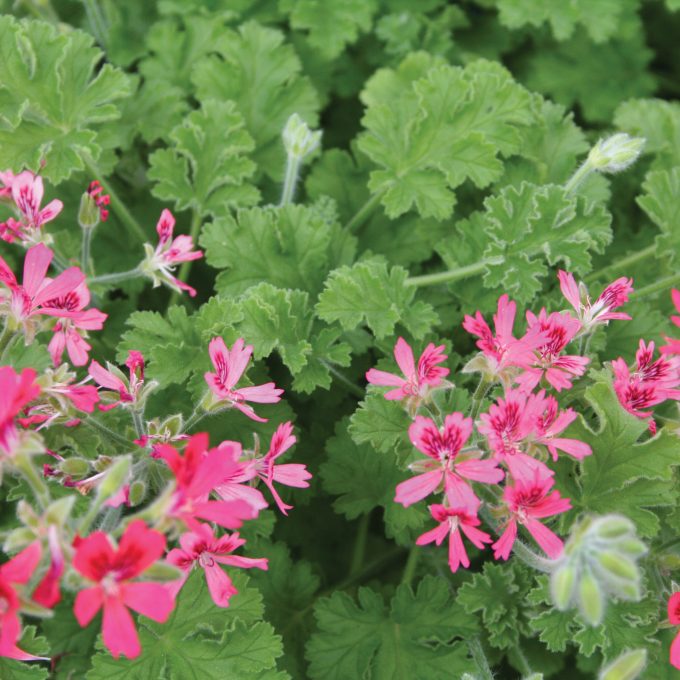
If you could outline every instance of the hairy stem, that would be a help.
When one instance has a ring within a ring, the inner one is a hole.
[[[493,680],[494,676],[481,644],[478,638],[473,638],[467,641],[468,647],[481,675],[481,680]]]
[[[117,272],[89,278],[88,285],[106,284],[110,285],[133,279],[138,278],[144,275],[139,266],[137,268],[122,272]]]
[[[487,265],[492,262],[489,260],[483,260],[466,266],[440,272],[412,277],[406,279],[406,285],[417,286],[427,286],[453,282],[474,276],[482,273]]]
[[[604,278],[609,278],[618,273],[625,274],[625,270],[632,265],[651,257],[656,254],[656,245],[653,244],[639,251],[615,261],[611,264],[599,270],[592,273],[585,277],[585,281],[589,282]]]
[[[296,186],[298,181],[302,158],[290,153],[287,156],[285,176],[281,197],[279,204],[280,207],[293,203]]]
[[[87,275],[90,271],[90,253],[93,228],[84,228],[82,231],[81,256],[81,270]]]
[[[372,195],[360,209],[355,214],[344,227],[344,230],[349,233],[357,233],[373,213],[377,206],[378,206],[383,195],[382,191]]]
[[[39,472],[36,469],[28,455],[18,455],[15,459],[15,465],[29,485],[40,507],[44,509],[49,505],[50,499],[50,495],[47,486]]]
[[[564,186],[565,190],[568,194],[575,192],[578,188],[594,171],[590,163],[586,160],[574,173]]]
[[[143,412],[131,408],[130,412],[135,430],[138,439],[142,438],[145,435],[146,431],[143,420]]]
[[[323,359],[319,359],[319,362],[336,378],[344,385],[345,385],[352,394],[360,398],[365,397],[365,391],[360,387],[354,383],[341,372],[337,369],[329,362]]]
[[[479,415],[482,403],[492,384],[492,382],[482,377],[472,396],[472,399],[470,413],[470,417],[474,423]]]
[[[107,47],[108,29],[106,20],[97,0],[83,0],[84,5],[89,25],[93,35],[101,47]]]
[[[370,513],[366,513],[359,519],[349,572],[350,577],[359,573],[364,562],[370,521]]]
[[[0,336],[0,364],[4,361],[5,355],[11,346],[18,335],[18,331],[10,329],[9,325],[7,322]]]
[[[680,283],[680,273],[672,275],[641,288],[634,291],[631,295],[632,298],[637,299],[662,292],[670,292],[671,287]]]
[[[401,583],[409,586],[414,577],[421,554],[422,550],[419,546],[413,545],[410,549],[402,577]]]

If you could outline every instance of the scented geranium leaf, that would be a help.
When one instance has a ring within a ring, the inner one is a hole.
[[[95,47],[93,37],[78,30],[61,33],[50,24],[34,21],[18,21],[9,16],[1,16],[0,21],[0,119],[4,123],[0,129],[0,144],[4,165],[17,172],[27,167],[37,172],[55,184],[67,179],[73,172],[82,170],[89,159],[97,161],[102,149],[95,139],[98,125],[115,120],[121,113],[115,101],[130,95],[132,82],[122,71],[107,64],[98,68],[104,54]]]
[[[326,390],[331,386],[333,366],[346,367],[351,364],[351,346],[345,342],[341,341],[343,334],[341,329],[332,327],[321,327],[321,324],[315,323],[310,334],[311,351],[308,355],[307,362],[294,376],[293,387],[297,392],[310,393],[319,386]]]
[[[208,56],[197,64],[191,76],[200,99],[233,100],[244,117],[247,129],[255,140],[256,149],[253,155],[259,168],[277,180],[282,176],[285,156],[280,136],[286,122],[291,114],[296,113],[312,128],[317,127],[319,103],[317,95],[308,78],[301,75],[301,64],[293,48],[285,44],[283,34],[279,31],[250,22],[241,26],[237,32],[229,31],[222,36],[217,51],[219,55]]]
[[[458,589],[457,602],[469,613],[479,613],[485,630],[489,633],[489,643],[494,647],[502,649],[516,646],[520,635],[528,632],[529,615],[526,608],[526,596],[534,577],[516,562],[501,564],[485,562],[482,573],[474,574],[470,580]]]
[[[306,32],[308,43],[326,59],[333,59],[339,55],[347,45],[355,42],[360,32],[365,32],[370,29],[372,16],[375,12],[378,4],[376,0],[333,0],[329,1],[319,0],[280,0],[279,5],[282,12],[286,12],[292,28]]]
[[[247,182],[255,170],[255,164],[246,156],[254,147],[253,140],[245,129],[242,117],[232,102],[220,102],[209,100],[203,102],[200,109],[189,114],[170,134],[171,148],[158,150],[150,156],[149,178],[156,182],[152,194],[163,201],[173,201],[177,210],[192,209],[197,215],[218,217],[229,213],[230,208],[249,206],[259,201],[259,191]]]
[[[577,27],[584,29],[596,43],[604,42],[615,35],[619,28],[622,15],[636,11],[640,0],[572,0],[566,3],[559,0],[496,0],[501,23],[509,28],[514,29],[527,25],[538,27],[549,22],[553,33],[559,41],[571,37]]]
[[[166,138],[175,127],[180,124],[188,108],[188,103],[184,100],[182,90],[176,86],[170,85],[156,81],[148,81],[143,84],[131,99],[127,101],[123,113],[123,119],[131,118],[136,128],[144,141],[150,143]]]
[[[360,97],[367,107],[362,123],[367,130],[359,136],[358,147],[381,169],[371,172],[369,187],[373,193],[382,193],[381,201],[389,217],[397,217],[415,206],[421,216],[442,220],[451,214],[455,201],[454,189],[469,179],[478,187],[484,187],[501,175],[502,165],[496,155],[513,153],[517,148],[519,138],[514,126],[529,123],[531,119],[529,93],[513,81],[509,73],[498,64],[482,61],[474,62],[464,69],[452,67],[420,53],[408,57],[396,70],[381,69],[368,82]]]
[[[560,262],[565,269],[584,275],[591,269],[591,252],[600,253],[611,240],[610,215],[603,207],[587,204],[585,199],[568,195],[562,186],[551,185],[537,186],[525,182],[519,187],[507,187],[496,196],[488,198],[484,201],[486,229],[490,242],[484,253],[487,263],[484,284],[491,289],[501,287],[513,297],[524,302],[531,300],[542,285],[541,280],[549,272],[546,263],[554,267]]]
[[[239,593],[231,598],[229,609],[216,607],[208,591],[203,573],[193,572],[178,597],[177,605],[167,621],[163,625],[139,616],[137,624],[142,652],[135,660],[115,659],[98,643],[101,650],[94,656],[92,669],[87,675],[87,680],[143,680],[160,677],[177,680],[199,676],[208,680],[249,680],[261,677],[263,672],[274,667],[275,660],[281,653],[281,642],[269,624],[261,621],[263,610],[262,599],[257,590],[247,585],[248,577],[232,571],[232,579]]]
[[[673,505],[677,498],[673,476],[674,467],[680,464],[677,437],[663,429],[654,437],[643,443],[638,442],[647,429],[647,423],[627,413],[619,403],[611,384],[598,381],[586,390],[585,395],[598,417],[600,429],[593,431],[580,419],[575,422],[569,435],[589,444],[594,452],[583,460],[580,478],[581,494],[571,500],[577,510],[599,513],[617,512],[630,517],[636,524],[641,536],[655,536],[660,528],[659,517],[650,509]]]
[[[293,288],[307,291],[313,295],[320,291],[328,267],[332,228],[312,207],[290,205],[280,208],[255,208],[239,211],[235,217],[224,217],[204,227],[199,244],[205,249],[207,263],[224,271],[217,276],[216,289],[222,295],[233,295],[241,293],[263,281],[281,288]]]
[[[466,645],[453,639],[477,634],[477,626],[474,618],[466,614],[454,600],[445,580],[428,576],[419,583],[416,593],[407,584],[398,587],[388,609],[381,595],[364,586],[358,590],[358,604],[344,592],[338,592],[316,603],[315,612],[319,629],[311,638],[307,647],[307,657],[310,661],[309,674],[313,679],[336,680],[351,678],[362,678],[366,680],[436,680],[461,676],[466,672],[474,672],[477,666],[468,658]]]
[[[392,334],[397,323],[401,323],[417,338],[424,337],[437,320],[437,316],[431,306],[421,301],[414,302],[415,288],[405,284],[408,272],[401,267],[388,268],[387,263],[381,258],[375,257],[355,264],[351,267],[345,266],[332,271],[326,281],[324,290],[321,294],[316,309],[318,315],[328,323],[338,321],[345,330],[351,330],[365,322],[378,339]]]
[[[45,680],[50,674],[46,667],[36,662],[19,661],[0,656],[0,679],[5,680]],[[25,626],[18,642],[19,648],[37,656],[50,657],[50,648],[45,637],[36,636],[36,626]]]
[[[354,441],[358,444],[370,443],[376,450],[386,453],[392,453],[407,445],[406,433],[411,421],[403,406],[400,402],[385,399],[382,393],[375,391],[369,391],[364,401],[360,402],[359,407],[352,416],[349,431]]]
[[[680,167],[676,167],[670,170],[661,170],[648,173],[643,184],[644,194],[636,199],[638,204],[662,232],[656,239],[658,255],[667,259],[672,263],[677,262],[680,251]]]

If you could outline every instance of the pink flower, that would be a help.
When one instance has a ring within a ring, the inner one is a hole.
[[[268,504],[261,492],[247,483],[254,478],[256,474],[252,461],[242,460],[242,447],[239,442],[229,441],[224,441],[217,448],[223,455],[225,459],[223,466],[223,478],[215,489],[216,493],[223,499],[228,501],[237,500],[243,501],[251,506],[255,512],[265,508]]]
[[[101,411],[110,410],[119,405],[134,404],[138,399],[144,384],[144,359],[140,351],[130,350],[126,362],[129,372],[129,379],[126,381],[118,369],[107,363],[108,370],[103,368],[97,361],[93,360],[90,365],[88,372],[98,385],[104,389],[104,394],[112,403],[98,405]],[[112,396],[110,392],[116,393]]]
[[[60,582],[65,566],[63,553],[59,537],[58,528],[54,525],[50,525],[48,529],[48,542],[50,553],[50,565],[47,572],[36,588],[33,594],[33,600],[44,607],[51,608],[55,606],[61,599]]]
[[[663,355],[653,362],[654,342],[646,343],[641,339],[637,353],[635,369],[632,373],[621,357],[611,362],[614,375],[614,389],[622,406],[631,414],[641,419],[650,419],[650,429],[654,433],[656,429],[655,422],[651,420],[652,412],[644,409],[648,409],[669,399],[680,400],[680,360],[680,356]]]
[[[507,560],[517,537],[517,524],[523,525],[538,544],[551,559],[557,558],[563,549],[563,542],[556,534],[542,524],[539,520],[565,512],[571,508],[569,499],[562,498],[558,491],[551,491],[554,484],[551,472],[542,465],[534,468],[532,475],[515,476],[514,485],[507,484],[503,493],[506,508],[510,516],[503,533],[493,546],[495,558]]]
[[[204,524],[199,524],[194,531],[185,533],[180,538],[181,548],[174,549],[169,552],[167,560],[185,572],[182,578],[170,586],[170,593],[175,597],[189,575],[192,568],[197,565],[203,568],[210,593],[215,604],[220,607],[228,607],[230,598],[238,592],[228,575],[219,565],[224,565],[243,568],[258,568],[264,570],[268,570],[268,560],[264,558],[249,558],[230,554],[245,544],[245,540],[241,539],[237,533],[216,538],[212,528]]]
[[[210,389],[220,402],[225,402],[239,410],[250,418],[259,422],[267,422],[267,420],[256,415],[252,407],[245,403],[249,401],[257,403],[278,403],[283,390],[276,388],[273,382],[257,386],[245,387],[234,389],[245,370],[254,349],[251,345],[245,346],[242,338],[237,339],[231,350],[227,348],[222,338],[218,337],[212,339],[209,345],[209,353],[216,373],[206,372],[205,379]]]
[[[204,254],[200,251],[193,251],[193,238],[189,235],[181,235],[173,239],[175,220],[170,210],[163,209],[156,228],[159,237],[159,241],[155,250],[149,244],[145,244],[146,258],[142,266],[145,273],[151,277],[154,282],[154,287],[164,283],[177,292],[187,291],[193,298],[196,294],[196,290],[178,279],[172,275],[177,264],[201,258]]]
[[[553,396],[544,397],[544,390],[534,396],[532,408],[535,418],[533,441],[546,447],[555,461],[558,457],[558,449],[579,460],[591,454],[593,449],[587,444],[575,439],[558,437],[577,417],[577,413],[570,408],[560,411],[557,400]]]
[[[255,469],[257,474],[263,481],[270,491],[280,511],[285,515],[293,507],[284,503],[274,487],[274,482],[293,487],[302,488],[310,487],[308,481],[312,477],[304,464],[275,464],[276,460],[292,446],[296,443],[296,437],[292,434],[293,426],[291,422],[287,422],[278,426],[272,437],[269,449],[265,456],[255,462]]]
[[[660,347],[660,351],[665,354],[680,354],[680,339],[664,336],[666,341],[670,344]],[[672,301],[676,309],[680,314],[680,291],[674,288],[671,292]],[[677,326],[680,327],[680,316],[674,315],[670,317],[672,322]]]
[[[491,543],[492,539],[488,534],[478,529],[480,521],[476,515],[471,513],[465,508],[449,508],[439,504],[429,505],[430,512],[434,520],[440,525],[426,532],[417,538],[416,545],[420,546],[434,542],[439,546],[448,535],[449,541],[449,565],[452,572],[456,572],[461,564],[465,569],[471,565],[462,539],[461,532],[479,549],[483,549],[485,543]]]
[[[19,434],[16,427],[15,418],[29,402],[38,397],[41,388],[35,383],[36,371],[30,368],[23,369],[18,375],[12,366],[1,366],[0,371],[0,454],[7,457],[13,456],[16,452],[19,442]]]
[[[446,416],[443,428],[438,428],[435,422],[427,417],[417,416],[409,429],[409,436],[413,445],[430,459],[412,464],[411,469],[423,473],[399,484],[396,488],[395,502],[400,503],[407,507],[423,499],[443,484],[449,502],[452,507],[463,507],[474,513],[479,506],[479,501],[464,479],[492,484],[500,482],[504,475],[494,460],[480,460],[478,451],[461,455],[461,450],[471,435],[473,424],[471,418],[466,418],[457,412]]]
[[[102,630],[104,644],[116,659],[122,654],[130,658],[136,658],[140,653],[141,649],[136,629],[128,608],[161,623],[167,619],[174,606],[173,600],[163,584],[133,580],[139,576],[164,554],[166,542],[165,537],[159,532],[148,528],[142,520],[135,520],[128,525],[116,550],[107,535],[101,531],[96,531],[78,543],[73,561],[73,568],[95,585],[78,592],[73,609],[80,626],[87,626],[100,609],[104,609]]]
[[[680,592],[674,592],[669,599],[667,605],[667,610],[669,622],[671,625],[676,626],[680,625]],[[671,665],[680,670],[680,632],[676,634],[676,635],[671,645],[670,652],[670,661]]]
[[[520,340],[513,337],[513,329],[516,312],[516,303],[505,294],[498,299],[497,312],[494,317],[495,336],[491,331],[481,312],[477,311],[475,316],[466,315],[463,324],[465,330],[478,338],[477,347],[482,351],[484,359],[478,368],[475,359],[468,366],[468,370],[480,370],[506,383],[510,376],[509,369],[516,367],[527,369],[535,360],[534,352],[546,342],[547,338],[537,327],[530,329]]]
[[[531,366],[517,378],[517,382],[527,391],[533,390],[538,384],[544,375],[549,384],[558,391],[572,388],[572,378],[582,376],[590,360],[586,357],[575,355],[561,355],[562,351],[573,339],[581,328],[581,322],[568,314],[555,312],[548,315],[544,307],[536,317],[530,310],[526,314],[530,329],[537,329],[546,336],[546,342],[535,349],[535,357]]]
[[[0,200],[5,200],[11,198],[12,184],[16,176],[10,169],[5,171],[0,171],[0,184],[3,184],[0,187]]]
[[[35,237],[31,232],[39,229],[46,223],[56,218],[63,208],[63,203],[56,199],[43,208],[40,208],[44,191],[42,178],[28,171],[24,171],[17,175],[10,178],[11,186],[11,195],[17,209],[21,215],[20,221],[11,218],[4,223],[0,224],[0,238],[11,243],[17,238],[21,240],[30,240]],[[3,180],[8,179],[6,172]]]
[[[627,303],[629,295],[633,292],[633,280],[625,277],[620,278],[608,285],[594,303],[590,299],[587,288],[584,283],[577,284],[572,274],[559,269],[558,274],[561,290],[564,296],[574,309],[583,327],[583,333],[588,332],[597,325],[607,323],[611,320],[631,320],[630,316],[624,313],[612,311]]]
[[[34,660],[41,659],[18,648],[17,643],[21,635],[20,622],[18,615],[21,605],[19,597],[14,587],[16,585],[23,585],[29,582],[41,558],[41,549],[40,544],[37,540],[0,567],[0,631],[0,657],[6,657],[19,660]]]
[[[444,378],[449,374],[449,369],[437,365],[446,361],[448,357],[443,353],[444,345],[436,346],[432,343],[428,344],[420,357],[416,369],[412,347],[400,336],[394,348],[394,357],[404,377],[372,368],[366,374],[366,378],[369,383],[381,386],[388,386],[396,388],[385,393],[385,398],[389,400],[400,400],[413,397],[419,399],[425,398],[430,388],[439,386]]]
[[[170,516],[182,521],[193,531],[198,524],[197,519],[213,522],[230,529],[240,528],[244,520],[256,518],[259,508],[254,508],[249,501],[245,501],[241,498],[230,500],[209,500],[210,492],[223,484],[229,477],[233,470],[232,461],[224,449],[216,448],[208,451],[209,440],[207,433],[200,433],[191,437],[186,446],[183,457],[173,446],[161,444],[154,447],[154,456],[165,460],[175,476],[176,486],[169,511]]]
[[[481,423],[478,427],[478,431],[486,437],[490,448],[494,453],[497,459],[504,461],[509,457],[521,454],[525,450],[524,442],[533,433],[535,426],[535,415],[526,405],[531,396],[520,390],[507,390],[504,398],[499,398],[496,404],[491,405],[488,413],[480,415]]]

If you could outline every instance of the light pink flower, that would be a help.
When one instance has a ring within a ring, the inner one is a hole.
[[[680,354],[680,338],[672,338],[664,336],[665,340],[670,344],[660,347],[660,351],[665,354]],[[680,314],[680,291],[674,288],[671,292],[672,301],[676,309]],[[674,315],[670,317],[672,322],[677,326],[680,327],[680,316]]]
[[[520,375],[516,379],[523,389],[530,391],[536,387],[544,375],[550,385],[558,391],[572,388],[572,378],[582,376],[590,360],[586,357],[575,355],[562,355],[562,351],[573,339],[581,328],[581,322],[567,313],[559,313],[555,312],[548,315],[544,307],[536,317],[531,311],[526,312],[529,329],[537,329],[547,337],[546,342],[535,349],[535,358],[531,366]]]
[[[473,427],[472,420],[457,412],[446,416],[443,427],[439,429],[432,419],[422,416],[416,416],[414,423],[409,427],[409,436],[413,445],[426,456],[428,460],[411,464],[411,470],[423,473],[399,484],[396,488],[395,502],[400,503],[407,507],[425,498],[442,485],[450,505],[454,507],[464,508],[475,514],[480,503],[466,480],[495,484],[501,481],[504,475],[494,460],[481,460],[479,450],[461,455],[461,450],[469,438]]]
[[[680,625],[680,592],[674,592],[669,599],[667,605],[667,612],[670,625],[676,626]],[[671,665],[680,670],[680,632],[678,632],[674,638],[670,648],[670,661]]]
[[[413,397],[420,399],[424,398],[429,390],[440,385],[442,381],[449,373],[449,369],[438,365],[446,361],[448,357],[443,353],[444,345],[436,346],[432,343],[428,344],[419,359],[416,368],[412,347],[400,336],[394,348],[394,357],[404,377],[372,368],[366,374],[366,378],[369,383],[381,386],[387,386],[396,388],[385,393],[385,398],[389,400],[400,400]]]
[[[534,413],[535,421],[535,426],[533,434],[533,441],[546,447],[555,461],[558,457],[558,449],[579,460],[591,454],[592,450],[589,445],[579,440],[561,437],[557,437],[577,418],[577,413],[570,408],[560,411],[557,400],[551,396],[544,397],[544,391],[540,391],[534,398],[530,407]]]
[[[57,217],[63,208],[63,203],[56,199],[41,209],[40,205],[44,194],[43,179],[29,171],[24,171],[10,178],[5,172],[2,181],[9,180],[11,185],[11,196],[21,216],[19,221],[11,218],[4,223],[0,224],[0,238],[11,243],[14,239],[26,240],[32,240],[35,236],[31,232],[40,229],[43,225]]]
[[[195,565],[203,568],[210,593],[215,604],[219,607],[228,607],[230,598],[238,592],[227,573],[222,569],[221,565],[243,568],[258,568],[264,570],[268,570],[268,560],[264,558],[249,558],[231,554],[237,549],[245,544],[245,540],[240,538],[238,533],[216,537],[212,528],[204,524],[200,524],[191,532],[183,533],[179,540],[181,548],[171,550],[166,560],[183,570],[184,574],[180,580],[169,585],[169,593],[175,598]]]
[[[40,388],[35,382],[37,375],[35,369],[25,368],[18,375],[12,366],[1,366],[0,371],[0,456],[12,457],[16,452],[20,439],[16,426],[15,420],[18,415],[28,403],[38,397],[40,393]]]
[[[205,372],[205,379],[212,393],[217,396],[220,401],[226,402],[239,410],[250,418],[259,422],[268,421],[254,413],[254,409],[245,402],[266,403],[276,403],[280,400],[283,390],[276,388],[273,382],[257,386],[243,387],[235,389],[249,362],[253,349],[252,345],[245,346],[242,338],[237,339],[231,350],[227,348],[222,338],[218,337],[212,339],[209,345],[209,352],[211,360],[215,369],[215,373]]]
[[[440,525],[424,533],[416,539],[416,545],[420,546],[434,542],[439,546],[448,536],[449,542],[449,565],[452,572],[456,572],[461,564],[465,569],[471,565],[462,539],[461,532],[479,549],[484,549],[484,544],[492,542],[492,538],[486,533],[478,529],[480,522],[476,514],[470,512],[465,508],[449,508],[439,504],[429,505],[430,512],[434,520]]]
[[[564,296],[574,309],[583,327],[583,332],[588,332],[597,325],[607,323],[611,320],[631,320],[630,316],[624,313],[613,311],[627,302],[630,295],[633,291],[633,280],[625,277],[620,278],[608,285],[594,303],[590,299],[587,288],[583,282],[577,284],[572,274],[559,269],[558,274],[561,290]]]
[[[21,606],[20,600],[14,586],[28,584],[41,558],[41,546],[37,540],[0,567],[0,602],[2,606],[0,610],[0,656],[20,660],[37,660],[42,658],[30,654],[18,648],[17,643],[21,636],[21,628],[18,614]]]
[[[142,520],[135,520],[128,525],[116,550],[105,532],[97,531],[82,540],[77,545],[72,567],[95,585],[78,592],[74,607],[75,616],[81,626],[87,626],[100,609],[104,609],[102,630],[104,644],[116,659],[122,654],[130,658],[136,658],[140,653],[141,649],[135,625],[128,608],[161,623],[167,619],[175,604],[165,586],[159,583],[135,580],[164,554],[166,542],[165,537],[159,532],[148,528]]]
[[[509,517],[504,532],[493,545],[495,559],[507,560],[517,537],[517,525],[521,524],[526,528],[537,543],[551,559],[556,559],[563,550],[563,542],[558,536],[544,525],[539,520],[565,512],[571,508],[569,499],[562,498],[558,491],[551,491],[554,484],[550,471],[543,465],[534,469],[532,474],[516,476],[513,484],[506,485],[503,496]]]
[[[134,404],[138,397],[144,385],[144,359],[141,353],[130,349],[126,362],[129,372],[129,379],[125,381],[116,368],[109,364],[108,370],[103,368],[97,361],[93,360],[90,365],[88,373],[100,387],[104,389],[104,395],[110,403],[99,405],[100,410],[105,411],[110,410],[119,405]]]
[[[3,186],[0,186],[0,200],[11,199],[12,184],[16,176],[10,169],[4,171],[0,171],[0,184]]]

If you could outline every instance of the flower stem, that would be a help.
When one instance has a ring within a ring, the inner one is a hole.
[[[18,455],[15,459],[16,466],[23,476],[29,485],[41,508],[44,509],[49,505],[50,499],[50,495],[47,487],[43,479],[36,469],[28,455]]]
[[[199,411],[197,407],[191,415],[187,421],[184,426],[184,432],[188,432],[189,429],[197,424],[208,414],[206,411]]]
[[[301,158],[295,155],[289,153],[287,157],[285,177],[279,206],[281,207],[292,203],[294,196],[296,187],[298,180],[301,163]]]
[[[631,295],[632,298],[637,299],[662,292],[668,291],[673,286],[680,283],[680,273],[677,273],[642,288],[635,290]]]
[[[143,422],[143,412],[131,408],[130,412],[135,430],[138,439],[144,436],[146,429]]]
[[[359,519],[357,530],[350,567],[349,574],[350,578],[360,572],[364,562],[366,550],[368,534],[370,522],[370,513],[366,513]]]
[[[91,31],[98,43],[103,47],[107,47],[107,39],[108,29],[106,24],[106,20],[98,3],[97,0],[83,0],[83,2]]]
[[[89,278],[88,285],[106,284],[110,285],[133,279],[138,278],[144,275],[139,266],[130,270],[122,272],[117,272]]]
[[[13,342],[18,335],[17,331],[10,329],[9,325],[7,322],[0,336],[0,364],[4,359],[5,355],[13,343]]]
[[[412,277],[406,279],[406,285],[419,286],[438,285],[436,284],[448,283],[464,279],[482,273],[487,265],[494,262],[491,260],[483,260],[466,266],[440,272]]]
[[[584,182],[586,178],[590,176],[594,170],[588,161],[586,160],[574,173],[564,186],[565,192],[568,194],[575,192],[578,187]]]
[[[474,393],[473,392],[470,413],[470,417],[474,423],[479,414],[483,400],[491,386],[492,382],[482,377]]]
[[[84,228],[82,231],[81,256],[81,270],[87,275],[90,270],[90,253],[93,228]]]
[[[122,510],[121,505],[117,507],[107,507],[103,515],[99,528],[106,533],[110,533],[115,529],[119,522],[122,514]]]
[[[479,676],[481,680],[493,680],[494,676],[479,640],[479,638],[473,638],[467,641],[468,647],[481,675]]]
[[[656,245],[652,244],[646,248],[620,259],[605,267],[588,275],[585,279],[586,283],[599,279],[608,277],[619,272],[624,273],[627,268],[656,254]]]
[[[409,585],[413,579],[420,557],[422,550],[419,546],[413,545],[409,551],[401,582],[403,584]]]
[[[345,232],[356,233],[364,224],[372,214],[380,202],[384,192],[380,191],[377,193],[373,194],[359,210],[355,214],[344,227]]]
[[[194,244],[196,244],[200,229],[202,225],[202,214],[197,208],[193,208],[190,230],[190,236]],[[177,278],[183,282],[186,282],[189,276],[194,260],[190,260],[183,262],[179,270]],[[176,303],[180,297],[181,293],[177,290],[173,290],[168,301],[168,308]]]
[[[335,377],[346,386],[351,393],[359,398],[363,398],[365,395],[365,391],[360,387],[354,383],[342,373],[338,370],[329,362],[323,359],[319,359],[319,362]]]

